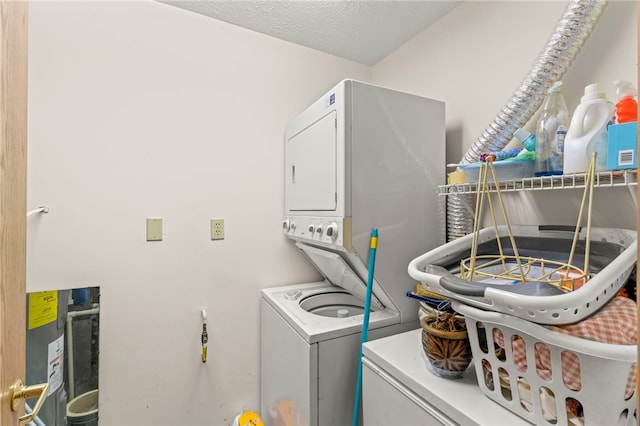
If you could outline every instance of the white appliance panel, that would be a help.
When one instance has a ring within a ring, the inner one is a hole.
[[[352,355],[359,352],[361,336],[357,333],[339,338],[325,341],[318,343],[318,409],[319,419],[318,426],[333,425],[347,425],[352,423],[348,420],[353,418],[353,413],[358,365],[358,358]]]
[[[381,370],[366,357],[363,361],[363,386],[367,393],[366,407],[363,411],[363,425],[368,426],[385,426],[399,424],[406,426],[442,425],[455,426],[454,422],[396,380]],[[398,422],[401,416],[401,423]]]
[[[290,418],[298,425],[316,425],[317,413],[317,345],[305,342],[293,328],[273,309],[262,298],[261,303],[261,412],[266,424],[288,424],[283,420]]]
[[[332,111],[286,141],[286,208],[291,211],[335,211],[337,202],[336,197],[336,112]]]
[[[486,397],[479,388],[473,363],[463,377],[455,380],[438,377],[429,370],[426,357],[422,348],[421,329],[415,329],[407,332],[368,342],[363,345],[363,412],[364,426],[377,425],[435,425],[493,426],[498,425],[521,426],[531,426],[528,422]],[[423,422],[418,421],[421,411],[425,417]]]

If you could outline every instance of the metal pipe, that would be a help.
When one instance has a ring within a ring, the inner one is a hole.
[[[28,425],[25,426],[48,426],[36,415],[32,421],[26,424]],[[25,414],[29,414],[33,411],[31,407],[28,403],[25,402]]]
[[[463,157],[461,163],[466,164],[476,162],[482,152],[501,151],[512,138],[516,130],[527,123],[540,106],[549,87],[561,79],[595,26],[607,2],[606,0],[571,0],[542,51],[516,91],[481,134]],[[460,236],[470,233],[472,228],[464,218],[465,210],[460,195],[449,195],[447,218],[448,224],[452,229],[448,230],[448,236]]]
[[[68,367],[67,365],[68,376],[69,400],[72,400],[75,396],[74,371],[73,337],[73,319],[77,317],[91,315],[99,314],[99,306],[90,309],[78,311],[68,311],[66,324],[67,334],[66,338],[67,344],[67,351]]]
[[[451,241],[470,233],[473,228],[474,212],[473,208],[475,200],[474,196],[471,194],[449,194],[447,197],[447,241]]]

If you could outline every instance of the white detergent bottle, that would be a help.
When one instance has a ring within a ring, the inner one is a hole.
[[[592,154],[596,152],[596,171],[606,170],[608,144],[608,137],[607,126],[613,122],[614,105],[606,100],[606,96],[597,83],[586,86],[580,103],[574,112],[565,141],[564,166],[564,173],[577,173],[587,171],[591,162]]]

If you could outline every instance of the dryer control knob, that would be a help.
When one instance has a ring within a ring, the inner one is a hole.
[[[291,231],[295,231],[296,230],[296,226],[295,222],[291,222],[290,225],[290,229]]]
[[[303,293],[299,290],[290,290],[285,293],[285,299],[292,301],[294,301],[298,299],[302,294]]]
[[[337,223],[333,222],[327,227],[326,231],[326,235],[334,239],[337,238],[338,234],[338,227]]]
[[[282,223],[282,227],[284,232],[285,232],[289,231],[290,227],[290,224],[289,219],[285,219]]]
[[[313,233],[315,229],[313,224],[312,224],[308,226],[308,231],[311,233]]]
[[[320,234],[322,234],[323,230],[322,226],[318,225],[316,228],[316,232]]]

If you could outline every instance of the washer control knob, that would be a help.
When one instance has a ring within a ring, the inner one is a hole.
[[[327,227],[326,231],[326,235],[334,239],[337,238],[338,234],[338,224],[334,222]]]
[[[296,226],[295,222],[292,221],[290,224],[290,229],[291,231],[295,231],[296,230]]]
[[[294,301],[298,299],[302,294],[303,293],[299,290],[290,290],[285,293],[285,299],[289,300],[290,301]]]
[[[337,318],[344,318],[348,317],[349,313],[348,309],[342,308],[337,310]]]
[[[323,230],[322,226],[320,225],[319,224],[316,228],[316,232],[320,234],[322,234]]]
[[[285,232],[289,231],[290,227],[290,223],[289,219],[285,219],[282,223],[282,227],[284,232]]]
[[[308,226],[308,231],[311,233],[313,233],[315,229],[313,224],[312,224]]]

